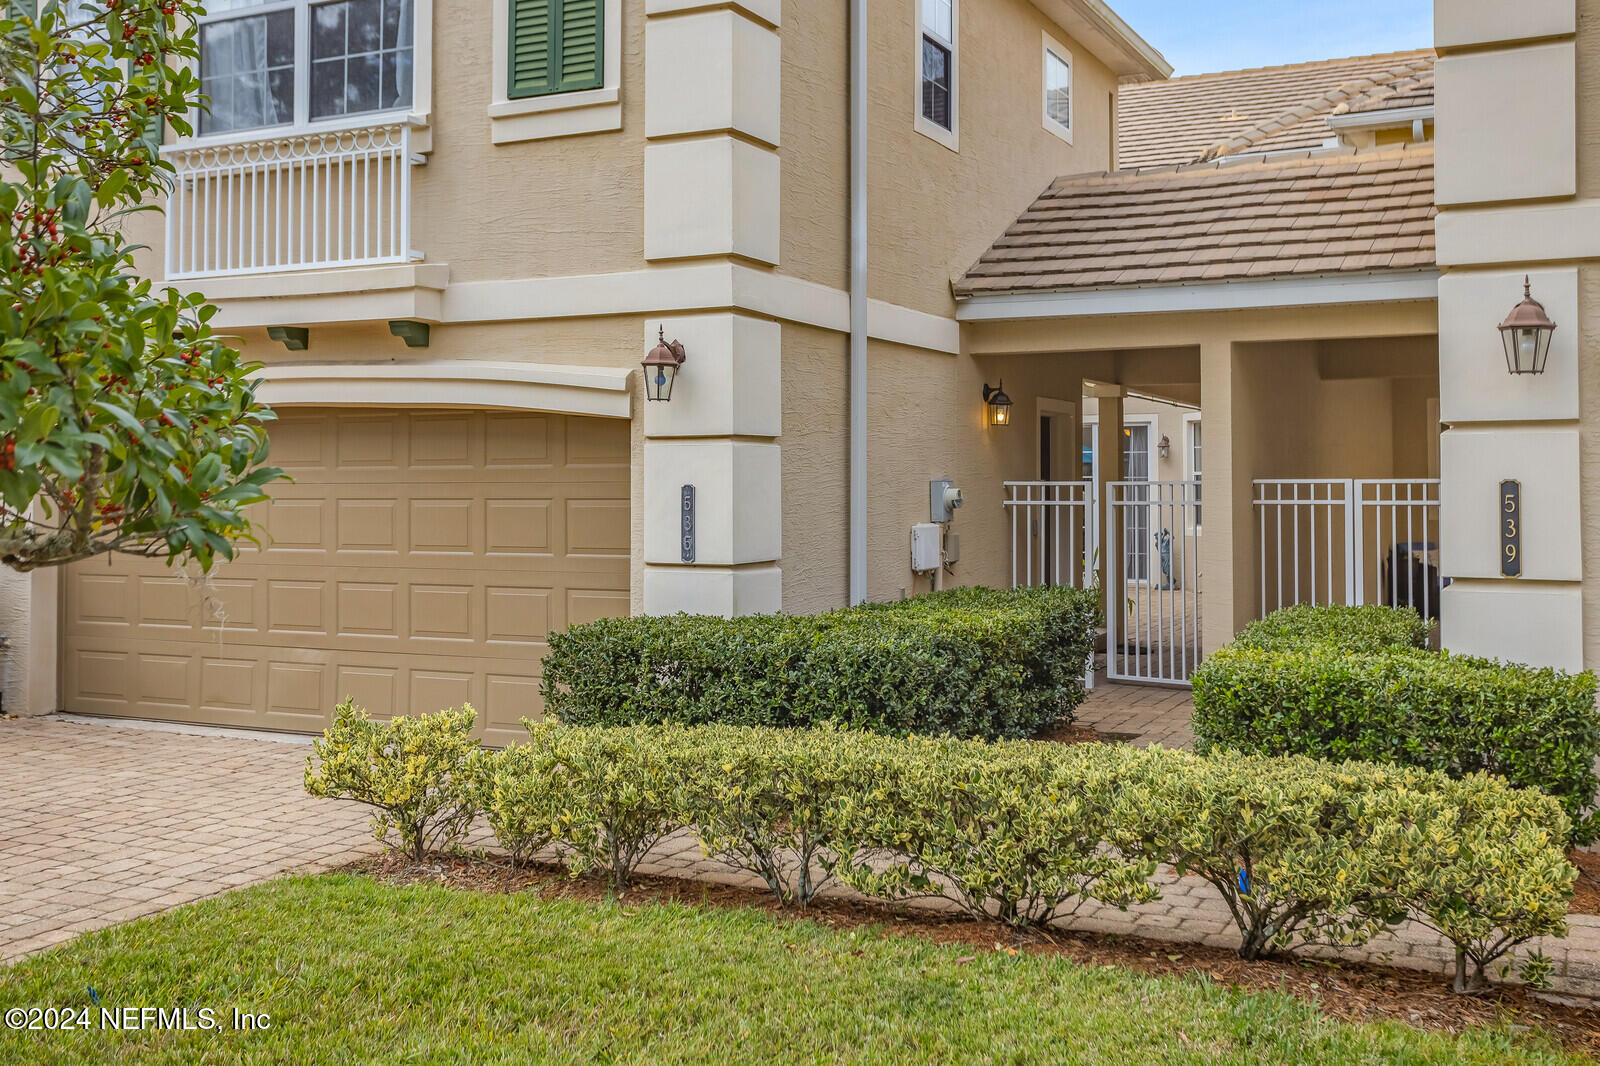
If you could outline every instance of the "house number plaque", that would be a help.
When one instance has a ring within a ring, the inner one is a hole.
[[[1499,497],[1500,505],[1501,572],[1503,577],[1520,577],[1522,573],[1521,540],[1521,482],[1514,480],[1503,480],[1500,485]]]
[[[681,488],[681,561],[686,564],[695,562],[695,486],[686,484]]]

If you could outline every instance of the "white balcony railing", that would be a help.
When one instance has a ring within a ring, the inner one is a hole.
[[[357,129],[300,133],[245,143],[180,146],[163,151],[177,171],[166,214],[166,278],[180,279],[405,262],[418,257],[410,249],[411,152],[409,126],[403,122]]]

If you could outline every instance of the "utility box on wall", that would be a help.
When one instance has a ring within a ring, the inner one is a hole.
[[[914,524],[911,531],[911,570],[917,573],[927,573],[937,571],[942,565],[942,544],[943,530],[940,525],[931,523]]]

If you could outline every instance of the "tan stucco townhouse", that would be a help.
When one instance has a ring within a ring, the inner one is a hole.
[[[509,739],[538,704],[539,662],[548,633],[597,617],[633,612],[807,612],[957,583],[1104,582],[1110,675],[1182,684],[1197,660],[1262,611],[1293,600],[1406,602],[1440,618],[1447,646],[1571,668],[1600,660],[1600,565],[1583,559],[1600,377],[1587,331],[1600,302],[1600,119],[1595,114],[1599,0],[1438,0],[1436,49],[1183,79],[1101,0],[904,0],[806,5],[768,0],[514,0],[446,8],[429,0],[232,0],[207,5],[200,72],[214,105],[193,140],[167,146],[179,174],[145,267],[206,293],[264,371],[263,395],[279,410],[273,458],[294,476],[260,512],[265,542],[205,580],[125,559],[0,580],[5,711],[65,711],[292,730],[316,730],[347,694],[382,714],[475,703],[491,739]],[[1523,275],[1557,326],[1542,375],[1509,375],[1497,326],[1523,293]],[[666,402],[648,401],[640,360],[664,338],[686,355]],[[1518,486],[1516,568],[1506,566],[1502,483]]]

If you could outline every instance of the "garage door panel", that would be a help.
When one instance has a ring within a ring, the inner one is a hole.
[[[484,739],[489,743],[503,745],[527,740],[527,736],[520,720],[525,717],[538,721],[543,718],[543,704],[540,695],[540,677],[535,675],[491,674],[487,678],[484,705],[481,710],[480,723]]]
[[[485,466],[489,468],[521,467],[551,467],[550,415],[490,414],[486,419]]]
[[[337,676],[335,702],[350,699],[376,717],[387,717],[399,712],[394,705],[399,685],[400,669],[393,667],[344,665],[340,667]]]
[[[566,435],[566,463],[571,465],[627,467],[631,460],[631,431],[628,423],[619,421],[567,419],[565,423]]]
[[[267,626],[272,633],[291,633],[303,635],[326,634],[330,630],[327,607],[327,589],[325,580],[268,580],[267,585]]]
[[[398,468],[403,449],[400,437],[401,422],[397,416],[374,416],[346,414],[337,419],[335,464],[345,469],[360,468],[371,474]]]
[[[68,572],[63,665],[68,708],[87,712],[308,731],[323,729],[337,700],[349,695],[378,716],[427,712],[470,700],[480,711],[480,733],[498,744],[521,737],[520,718],[539,715],[539,667],[552,629],[628,612],[631,532],[628,423],[537,414],[456,411],[397,413],[300,410],[272,425],[272,462],[289,470],[297,483],[277,486],[264,512],[263,550],[246,549],[203,582],[193,582],[158,562],[122,558],[79,565]]]
[[[631,531],[627,518],[629,504],[625,501],[613,500],[579,500],[569,499],[565,506],[565,550],[570,554],[625,558],[629,556]]]
[[[409,549],[412,553],[469,555],[480,549],[478,501],[470,498],[414,498],[409,501]]]
[[[394,582],[383,583],[369,582],[340,582],[337,587],[337,634],[342,637],[378,636],[398,639],[401,632],[402,622],[399,584]]]
[[[399,507],[393,496],[379,499],[340,499],[336,508],[334,547],[340,554],[373,552],[397,555],[402,541],[399,526]]]
[[[492,642],[525,644],[542,643],[549,636],[552,589],[546,588],[526,588],[499,586],[491,586],[485,590],[485,639]]]

